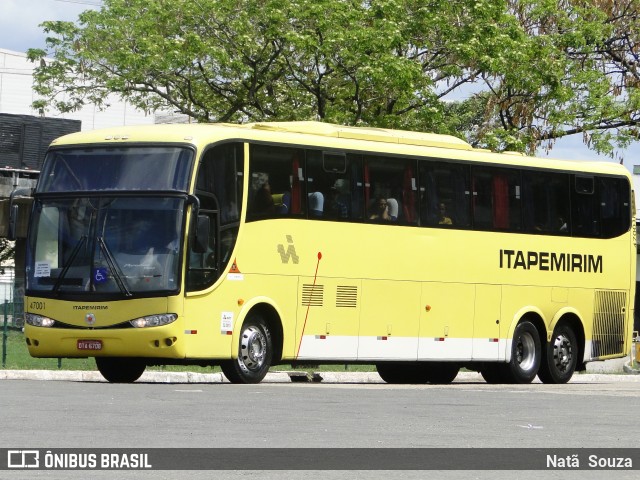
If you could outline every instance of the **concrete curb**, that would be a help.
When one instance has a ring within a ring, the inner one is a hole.
[[[385,384],[376,372],[317,372],[309,373],[302,371],[269,372],[262,383],[312,383],[335,384]],[[0,370],[0,380],[30,380],[53,381],[89,382],[106,382],[98,371],[42,370]],[[225,377],[220,373],[176,372],[162,372],[146,371],[138,381],[140,383],[195,384],[208,384],[229,383]],[[605,383],[628,382],[640,382],[640,371],[632,369],[627,366],[628,374],[602,373],[578,373],[573,376],[570,383]],[[480,374],[473,372],[460,372],[453,383],[485,383]],[[537,378],[533,383],[540,383]]]

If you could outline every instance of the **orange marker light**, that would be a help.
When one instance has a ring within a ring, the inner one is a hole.
[[[426,305],[425,308],[425,309],[428,313],[431,309],[431,306],[430,305]]]

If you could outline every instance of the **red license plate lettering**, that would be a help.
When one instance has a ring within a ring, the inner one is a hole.
[[[90,350],[94,351],[101,350],[102,348],[102,341],[100,340],[78,340],[77,343],[77,349],[80,350]]]

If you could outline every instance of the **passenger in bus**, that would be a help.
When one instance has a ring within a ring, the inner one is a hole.
[[[558,219],[558,223],[559,227],[558,229],[559,231],[564,233],[568,232],[568,227],[564,217],[560,216]]]
[[[285,192],[281,194],[272,194],[272,198],[274,203],[275,212],[279,215],[286,215],[289,213],[290,203],[290,192]]]
[[[398,217],[399,212],[399,208],[398,201],[394,198],[389,198],[388,197],[387,202],[389,217],[390,221],[396,221]]]
[[[269,182],[265,181],[261,187],[256,191],[254,198],[253,204],[252,213],[259,215],[270,215],[275,213],[275,206],[273,198],[271,192],[271,188]]]
[[[386,221],[390,221],[391,219],[387,202],[386,198],[379,198],[375,203],[373,213],[369,217],[370,220]]]
[[[313,216],[319,217],[323,215],[324,205],[324,195],[320,192],[313,192],[308,194],[309,200],[309,211],[312,217]]]
[[[441,202],[439,205],[438,220],[438,224],[443,225],[452,225],[453,223],[451,219],[448,215],[447,212],[446,204]]]
[[[328,211],[333,218],[341,218],[345,219],[348,218],[348,208],[346,204],[341,200],[340,196],[340,192],[337,187],[333,186],[330,190],[329,195],[330,195],[329,200]]]

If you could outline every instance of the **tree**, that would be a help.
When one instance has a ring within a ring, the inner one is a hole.
[[[624,145],[638,136],[637,62],[635,58],[639,0],[608,1],[564,0],[428,0],[104,0],[101,10],[83,12],[77,22],[44,22],[48,50],[29,50],[29,58],[40,62],[35,74],[35,90],[43,97],[33,106],[69,111],[88,103],[106,105],[114,93],[143,110],[171,109],[201,121],[230,122],[316,119],[335,123],[411,129],[459,135],[475,145],[498,149],[533,150],[562,136],[581,133],[592,147],[611,154],[614,145]]]
[[[0,238],[0,274],[5,272],[6,263],[13,262],[14,258],[15,250],[14,244],[5,238]]]
[[[533,151],[541,145],[551,148],[555,139],[577,134],[582,135],[585,143],[598,152],[613,155],[616,147],[625,147],[640,138],[640,74],[639,70],[640,36],[640,0],[509,0],[509,9],[529,39],[527,45],[533,51],[526,55],[529,63],[525,69],[516,65],[501,73],[485,78],[490,93],[480,136],[491,147],[502,145]]]

